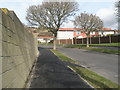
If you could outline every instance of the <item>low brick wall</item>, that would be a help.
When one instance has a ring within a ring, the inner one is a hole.
[[[73,39],[57,39],[56,42],[56,44],[73,44]],[[51,40],[50,43],[53,43],[53,40]]]
[[[25,30],[23,25],[20,21],[16,15],[13,11],[9,11],[6,9],[0,9],[0,69],[1,67],[0,74],[0,79],[2,79],[2,83],[0,82],[1,85],[0,86],[2,86],[2,88],[23,88],[27,79],[28,76],[30,72],[34,62],[36,59],[38,53],[37,46],[37,42],[34,38],[32,34],[26,30]]]
[[[56,43],[59,44],[72,44],[72,39],[57,39]]]

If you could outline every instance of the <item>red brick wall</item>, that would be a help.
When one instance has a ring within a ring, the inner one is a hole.
[[[72,44],[72,39],[60,39],[56,41],[56,44]],[[53,43],[53,39],[52,41],[49,43]]]

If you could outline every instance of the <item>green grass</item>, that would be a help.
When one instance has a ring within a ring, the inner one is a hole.
[[[100,48],[90,47],[86,47],[74,46],[66,46],[66,48],[74,48],[85,49],[99,52],[104,53],[116,54],[120,54],[120,50],[119,49],[117,50],[108,49]]]
[[[101,76],[96,73],[89,70],[85,68],[71,66],[70,67],[76,71],[80,76],[81,74],[81,77],[88,81],[88,83],[92,85],[93,87],[98,88],[118,88],[118,85],[110,80],[107,79]]]
[[[120,43],[104,43],[102,44],[90,44],[93,45],[100,45],[111,46],[120,46]]]
[[[88,44],[91,45],[98,45],[111,46],[120,46],[120,43],[102,43],[100,44]],[[87,45],[85,44],[73,44],[76,45]]]
[[[70,67],[83,78],[90,84],[95,88],[102,88],[100,89],[105,88],[118,88],[118,85],[115,83],[101,76],[94,72],[93,72],[90,70],[86,68],[79,67],[75,66],[68,66]],[[74,60],[73,60],[70,58],[64,55],[57,51],[51,49],[51,51],[57,55],[61,60],[72,63],[77,64],[79,63],[77,62]]]
[[[55,50],[51,49],[51,51],[55,53],[58,57],[66,62],[69,62],[74,64],[78,64],[78,62],[76,62],[76,61],[71,59],[71,58],[65,56],[59,52]]]
[[[80,49],[85,49],[95,51],[105,53],[118,54],[120,54],[120,50],[116,50],[106,49],[100,48],[88,47],[76,47]]]

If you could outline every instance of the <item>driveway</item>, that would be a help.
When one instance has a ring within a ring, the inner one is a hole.
[[[118,83],[118,55],[103,53],[101,53],[93,51],[86,50],[82,49],[72,48],[64,48],[60,47],[59,49],[58,47],[58,51],[59,51],[65,55],[68,56],[73,59],[76,60],[86,67],[102,76],[103,76],[114,82]]]

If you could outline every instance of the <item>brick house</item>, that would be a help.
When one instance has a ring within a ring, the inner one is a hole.
[[[86,38],[87,37],[85,33],[81,31],[83,30],[79,28],[60,28],[58,32],[57,39],[72,39],[76,37],[77,38]],[[94,37],[99,35],[102,36],[106,36],[110,34],[118,34],[119,31],[118,30],[114,30],[105,28],[102,29],[98,31],[95,31],[90,33],[90,37]]]
[[[81,31],[83,30],[79,28],[60,28],[58,32],[57,33],[57,43],[60,44],[74,44],[74,38],[81,39],[86,38],[87,37],[85,33]],[[90,33],[89,37],[93,37],[102,36],[100,37],[106,36],[112,34],[116,35],[119,34],[120,34],[120,31],[118,30],[114,30],[106,28],[104,28],[98,31],[95,31]]]

